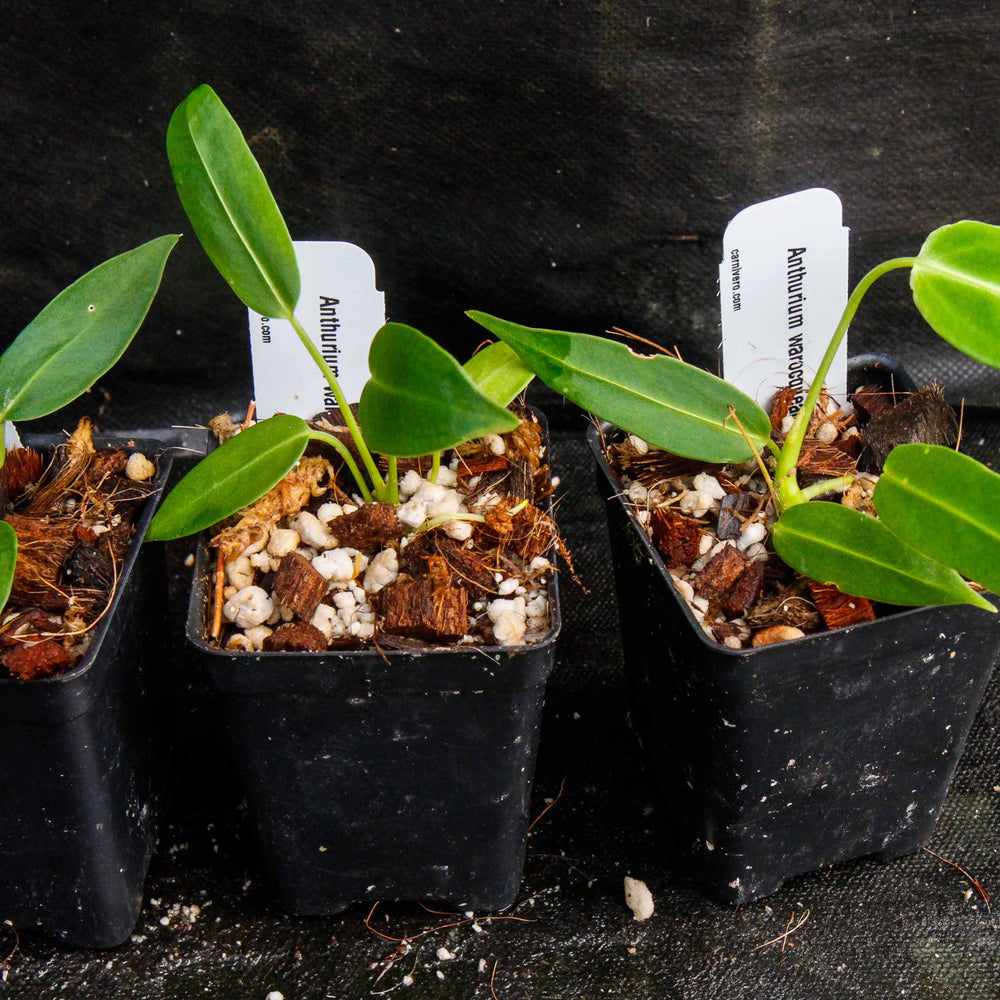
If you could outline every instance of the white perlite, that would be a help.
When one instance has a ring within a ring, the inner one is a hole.
[[[400,495],[406,501],[397,507],[397,516],[404,538],[379,550],[365,552],[340,544],[329,522],[359,509],[350,503],[325,502],[313,514],[305,510],[264,532],[226,564],[223,617],[245,632],[228,636],[226,648],[260,653],[265,640],[283,623],[294,619],[293,611],[283,606],[276,595],[252,584],[260,573],[277,572],[283,559],[293,552],[304,558],[327,581],[327,588],[309,621],[328,641],[352,638],[372,641],[376,632],[376,613],[369,598],[396,580],[400,572],[400,553],[414,537],[406,533],[431,518],[480,514],[500,499],[493,492],[477,498],[471,511],[465,506],[465,496],[453,487],[457,481],[455,469],[438,469],[438,482],[431,482],[410,469],[400,480]],[[497,600],[475,602],[474,619],[485,610],[489,624],[477,638],[468,635],[462,642],[488,641],[490,630],[497,645],[516,646],[542,641],[549,631],[549,611],[546,575],[555,568],[545,556],[536,556],[527,567],[510,560],[505,573],[496,572]],[[466,541],[477,527],[472,520],[456,519],[439,524],[437,528],[458,541]],[[470,621],[470,632],[477,623]]]
[[[653,915],[654,909],[653,897],[647,886],[643,881],[635,879],[629,876],[625,876],[624,881],[625,903],[633,913],[635,921],[644,921]]]

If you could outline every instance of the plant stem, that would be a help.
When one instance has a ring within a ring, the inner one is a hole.
[[[485,518],[483,515],[474,513],[454,512],[453,513],[436,515],[426,520],[413,530],[412,535],[419,534],[453,521],[466,521],[478,523],[485,523]]]
[[[387,456],[388,465],[386,479],[386,500],[390,503],[399,503],[397,456]]]
[[[855,477],[847,474],[846,475],[824,479],[799,490],[799,496],[802,501],[808,501],[829,492],[846,490],[853,482]]]
[[[825,380],[836,354],[863,297],[875,280],[892,270],[912,267],[915,262],[913,257],[891,259],[879,264],[864,276],[850,295],[844,311],[815,375],[805,400],[786,438],[778,459],[774,477],[777,484],[779,508],[786,509],[807,499],[799,488],[795,472],[808,425],[824,385]]]
[[[441,451],[435,451],[432,455],[432,462],[428,477],[429,481],[432,483],[436,483],[441,461]]]
[[[318,349],[295,315],[290,310],[288,318],[294,330],[314,361],[320,369],[332,391],[345,423],[357,448],[376,493],[380,493],[385,486],[384,482],[365,442],[359,425],[334,374]]]
[[[336,437],[326,432],[310,429],[309,436],[311,440],[320,441],[329,445],[335,449],[344,461],[353,477],[365,502],[371,502],[373,498],[371,493],[366,484],[363,476],[348,448]]]

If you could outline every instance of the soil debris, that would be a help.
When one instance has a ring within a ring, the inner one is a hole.
[[[144,467],[153,463],[134,449],[114,448],[95,451],[90,421],[84,417],[66,443],[56,448],[49,465],[32,449],[13,449],[8,453],[2,475],[8,501],[3,516],[18,535],[18,552],[10,598],[0,618],[0,662],[10,674],[25,680],[56,675],[74,667],[89,646],[89,632],[111,601],[142,503],[155,489],[149,481],[130,481],[125,472],[131,457],[140,456]]]
[[[605,452],[620,480],[623,496],[661,554],[678,590],[707,634],[730,648],[742,649],[872,620],[877,613],[869,601],[805,579],[781,562],[769,545],[775,514],[768,484],[755,459],[739,465],[709,465],[668,453],[628,433],[605,443]],[[825,478],[852,477],[842,495],[831,492],[828,497],[874,517],[873,494],[884,457],[895,444],[916,441],[953,445],[958,423],[940,388],[932,385],[915,393],[887,393],[879,387],[862,387],[852,396],[858,412],[844,411],[824,392],[811,416],[797,469],[803,487]],[[772,435],[779,443],[792,427],[791,407],[796,390],[784,389],[775,393],[771,413]],[[761,458],[773,474],[774,458],[768,454]]]
[[[433,476],[430,458],[399,462],[399,503],[365,502],[333,451],[310,451],[274,490],[218,529],[211,542],[223,561],[213,580],[208,617],[218,608],[219,627],[206,630],[226,649],[254,651],[281,649],[396,648],[420,644],[520,645],[540,641],[548,632],[548,579],[555,570],[547,555],[560,544],[552,519],[535,501],[552,493],[541,429],[532,416],[524,414],[516,430],[466,444],[443,459]],[[330,433],[340,414],[323,414],[321,426]]]

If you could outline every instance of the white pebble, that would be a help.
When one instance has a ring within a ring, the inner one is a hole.
[[[710,510],[714,508],[715,501],[711,495],[696,490],[689,492],[682,497],[678,505],[680,509],[689,513],[695,517],[702,517]]]
[[[440,466],[438,470],[437,479],[437,483],[446,487],[454,487],[457,482],[457,472],[448,466]]]
[[[274,610],[274,605],[269,595],[262,588],[255,586],[248,586],[239,590],[223,607],[223,616],[229,621],[244,629],[260,625],[268,620]]]
[[[421,525],[427,517],[427,512],[423,503],[418,499],[411,499],[399,506],[396,511],[398,523],[406,529],[411,530]]]
[[[269,554],[277,558],[281,558],[297,549],[301,541],[299,534],[295,530],[284,528],[275,528],[271,533],[266,548]]]
[[[328,502],[321,505],[317,511],[317,517],[322,523],[327,524],[332,520],[343,515],[344,511],[340,504],[333,502]]]
[[[710,497],[715,500],[721,500],[726,496],[726,492],[715,477],[707,473],[700,473],[694,477],[693,484],[695,490]]]
[[[402,497],[411,496],[419,487],[423,481],[418,472],[414,469],[409,469],[399,481],[399,492]]]
[[[633,913],[635,921],[644,921],[653,915],[654,909],[653,899],[650,890],[643,881],[626,876],[624,880],[625,903]]]
[[[326,525],[315,515],[307,511],[301,511],[291,522],[291,526],[299,535],[303,543],[318,550],[329,549],[335,547],[337,543],[336,539]]]
[[[752,545],[762,542],[767,537],[767,528],[762,522],[755,520],[745,525],[736,544],[738,549],[745,552]]]
[[[544,595],[540,595],[527,602],[526,607],[526,616],[530,619],[545,619],[548,614],[548,600]]]
[[[824,443],[829,444],[836,440],[839,433],[837,428],[831,421],[824,421],[817,430],[816,435],[817,439]]]
[[[263,640],[272,634],[272,629],[265,625],[259,625],[245,629],[245,635],[250,645],[251,651],[261,651],[263,647]]]
[[[692,585],[685,580],[677,576],[671,575],[676,588],[685,601],[690,602],[694,597],[694,591]]]
[[[225,564],[227,582],[239,590],[251,586],[253,579],[253,571],[250,559],[243,554]]]
[[[375,593],[396,579],[398,575],[398,559],[396,551],[392,547],[381,551],[372,558],[364,577],[364,590],[366,594]]]
[[[336,609],[327,604],[320,603],[317,607],[311,619],[310,623],[322,633],[328,641],[346,634],[346,628]]]
[[[354,561],[344,549],[328,549],[315,557],[312,562],[313,568],[329,581],[347,581],[353,578],[355,569]]]
[[[487,613],[493,625],[494,637],[499,644],[505,646],[511,646],[520,644],[526,631],[526,603],[523,597],[516,597],[512,599],[499,598],[489,603],[487,607]]]
[[[125,472],[127,478],[132,481],[141,482],[149,479],[156,473],[156,467],[145,455],[140,452],[135,452],[130,455],[126,463]]]
[[[484,439],[485,443],[493,455],[500,456],[506,454],[506,445],[502,437],[497,434],[490,434]]]
[[[270,991],[266,996],[265,1000],[284,1000],[284,997],[282,993],[278,991]]]
[[[641,483],[633,482],[629,487],[627,492],[630,500],[635,503],[640,504],[645,503],[648,497],[648,490]]]
[[[649,449],[648,443],[643,439],[635,435],[629,434],[627,439],[628,443],[636,454],[644,455],[648,453]]]
[[[442,525],[442,529],[446,535],[455,540],[460,541],[465,541],[471,538],[473,531],[473,523],[466,520],[452,520]]]
[[[499,596],[507,596],[514,592],[519,585],[519,581],[513,577],[508,577],[500,582],[497,589]]]
[[[442,946],[437,949],[436,955],[439,960],[444,961],[455,959],[455,954],[451,952],[446,948]]]

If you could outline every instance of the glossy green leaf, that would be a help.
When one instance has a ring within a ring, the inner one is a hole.
[[[1000,278],[1000,227],[973,221],[963,221],[934,230],[926,239],[912,267],[910,281],[915,303],[924,317],[936,332],[951,344],[975,359],[1000,368]]]
[[[525,389],[535,375],[508,345],[500,341],[489,344],[478,351],[463,366],[466,372],[480,391],[490,399],[502,406],[506,406]]]
[[[785,562],[813,580],[833,584],[846,593],[889,604],[914,606],[968,603],[991,610],[996,609],[969,587],[955,571],[923,555],[905,543],[878,520],[836,503],[815,501],[794,506],[781,516],[773,531],[774,548]]]
[[[480,312],[471,311],[466,314],[507,343],[546,384],[590,412],[673,453],[712,462],[739,462],[751,458],[753,453],[736,420],[729,418],[730,405],[755,448],[763,451],[772,432],[768,416],[751,398],[717,377],[667,356],[639,357],[622,344],[601,337],[523,327]]]
[[[179,538],[207,528],[255,501],[279,482],[303,454],[310,437],[309,425],[299,417],[279,414],[262,421],[241,432],[210,453],[181,479],[162,503],[152,521],[146,537],[151,541]]]
[[[4,607],[9,597],[14,576],[17,554],[17,536],[15,530],[8,522],[0,520],[0,610]]]
[[[873,495],[881,519],[891,531],[925,554],[951,567],[993,591],[1000,593],[1000,476],[969,457],[944,447],[921,444],[906,444],[891,451]]]
[[[509,431],[518,427],[518,418],[482,393],[455,359],[432,340],[413,328],[397,323],[387,323],[377,333],[369,352],[370,381],[364,386],[359,405],[359,418],[369,445],[375,452],[402,457],[414,457],[446,449],[485,434]]]
[[[49,414],[75,399],[114,365],[127,348],[146,315],[158,289],[166,261],[180,236],[167,234],[96,266],[55,297],[15,339],[0,359],[0,420],[25,420]]]
[[[211,87],[202,84],[177,107],[168,126],[167,150],[178,194],[203,248],[237,295],[250,308],[267,316],[290,319],[300,294],[300,276],[289,232],[264,176],[241,131]]]

